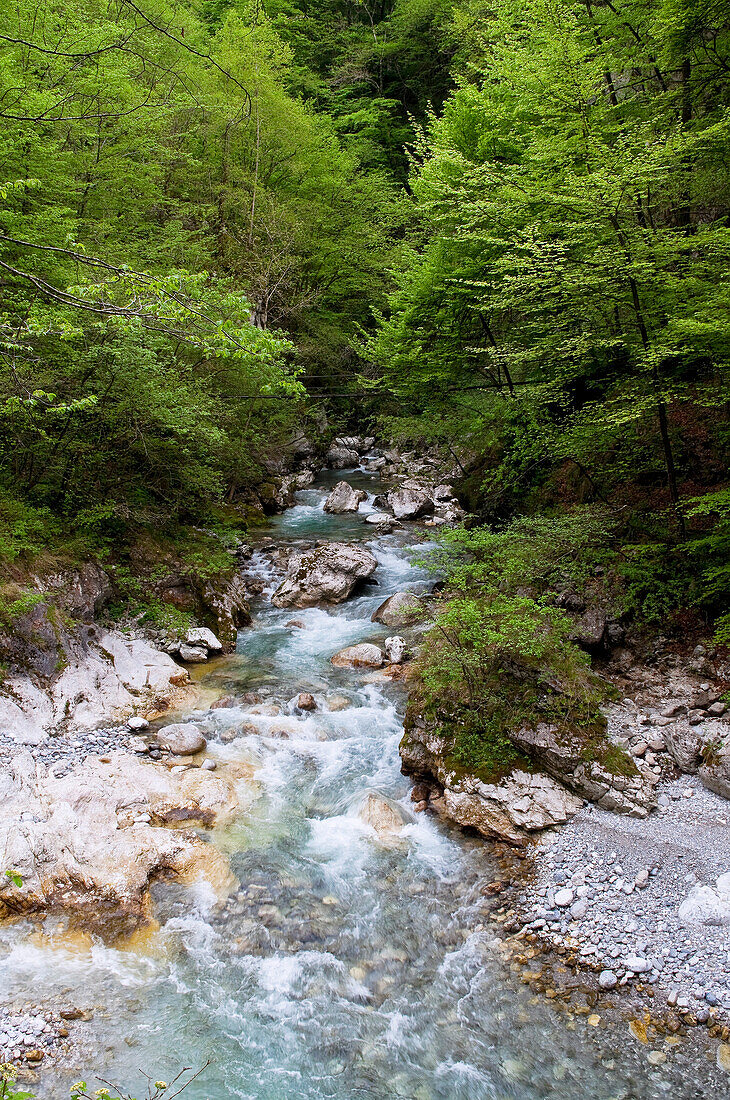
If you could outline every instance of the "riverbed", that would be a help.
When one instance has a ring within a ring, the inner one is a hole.
[[[269,602],[277,578],[264,546],[253,559],[264,585],[251,626],[240,632],[236,653],[207,664],[199,677],[205,698],[250,693],[252,701],[191,714],[205,727],[211,759],[253,764],[259,795],[232,825],[202,834],[228,854],[238,885],[222,910],[204,884],[192,888],[160,883],[154,889],[156,926],[127,950],[94,942],[41,939],[19,924],[3,930],[2,1002],[66,1000],[90,1014],[76,1026],[83,1046],[69,1065],[45,1069],[38,1092],[44,1100],[60,1098],[81,1075],[95,1088],[97,1076],[141,1095],[145,1075],[169,1081],[183,1068],[211,1064],[184,1094],[187,1100],[305,1100],[402,1097],[417,1100],[647,1100],[717,1094],[717,1072],[699,1049],[673,1047],[666,1062],[651,1064],[648,1047],[633,1039],[617,1014],[596,1024],[587,1009],[558,1011],[519,981],[509,964],[482,890],[498,871],[495,852],[484,840],[449,830],[428,814],[412,815],[409,780],[401,775],[398,749],[406,700],[403,686],[372,674],[331,667],[331,654],[358,641],[382,642],[389,632],[370,618],[381,601],[398,590],[424,591],[432,581],[417,558],[426,550],[426,530],[416,525],[392,535],[376,535],[364,520],[380,483],[362,470],[321,477],[267,532],[277,545],[315,539],[364,540],[379,560],[374,583],[341,606],[282,611]],[[409,820],[397,845],[383,847],[357,813],[369,791],[399,803]],[[341,476],[369,493],[357,516],[329,516],[321,508],[330,485]],[[318,709],[302,713],[295,704],[300,691],[312,692]]]

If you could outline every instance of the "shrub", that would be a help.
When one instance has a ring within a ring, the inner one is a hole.
[[[510,740],[510,732],[543,721],[602,733],[603,722],[598,706],[606,693],[599,679],[591,673],[588,657],[569,640],[571,623],[565,612],[538,599],[492,592],[488,597],[463,595],[454,596],[430,633],[417,667],[419,700],[425,711],[438,724],[441,735],[451,739],[450,763],[477,773],[487,781],[515,765],[521,759]]]

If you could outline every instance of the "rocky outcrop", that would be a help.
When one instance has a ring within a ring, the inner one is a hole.
[[[359,583],[372,576],[378,566],[374,556],[366,547],[353,544],[332,542],[290,556],[287,568],[287,575],[272,597],[274,605],[280,607],[310,607],[320,603],[338,603],[348,598]]]
[[[0,730],[18,743],[37,744],[56,730],[80,731],[92,729],[102,724],[120,722],[134,714],[154,717],[175,703],[191,700],[194,693],[190,687],[188,673],[169,656],[141,639],[131,639],[117,632],[102,632],[87,648],[70,657],[66,666],[45,683],[20,675],[5,678],[0,695]]]
[[[225,896],[233,880],[225,857],[192,832],[162,828],[162,823],[186,821],[208,824],[230,820],[240,806],[233,780],[197,768],[178,774],[125,753],[114,754],[109,764],[90,759],[62,778],[56,778],[26,753],[19,753],[0,776],[0,845],[6,865],[23,877],[21,889],[5,878],[0,885],[0,912],[71,912],[84,927],[100,932],[108,941],[130,931],[149,914],[148,887],[153,878],[172,873],[188,884],[205,879],[219,895]]]
[[[435,729],[411,706],[400,748],[403,771],[438,787],[440,794],[432,803],[439,811],[460,824],[476,828],[486,836],[500,837],[512,843],[520,843],[531,833],[567,821],[587,799],[606,809],[643,818],[656,803],[652,782],[632,762],[606,743],[606,759],[614,763],[614,770],[597,758],[587,759],[586,744],[544,724],[536,730],[524,729],[510,736],[529,768],[521,764],[512,767],[503,777],[490,781],[451,763],[452,741]],[[615,770],[620,763],[629,774]]]
[[[38,678],[51,678],[72,659],[85,652],[89,642],[95,638],[94,618],[101,611],[111,595],[112,587],[108,574],[97,563],[90,561],[78,566],[29,577],[24,585],[10,584],[3,586],[3,601],[13,612],[0,619],[0,663],[12,673],[26,674]]]
[[[95,561],[87,561],[78,566],[64,570],[45,574],[37,579],[38,586],[52,596],[55,604],[61,607],[73,617],[85,622],[92,622],[100,613],[111,597],[113,589],[109,574]]]
[[[530,773],[517,769],[502,781],[490,784],[484,783],[475,776],[465,775],[459,777],[446,774],[443,801],[447,816],[461,826],[475,828],[484,836],[502,839],[514,844],[524,844],[527,835],[557,825],[565,824],[582,806],[583,802],[546,774]]]
[[[484,836],[502,839],[514,844],[523,844],[530,834],[567,821],[582,806],[582,801],[548,775],[516,769],[499,782],[486,782],[462,769],[457,770],[448,764],[450,742],[429,727],[424,720],[411,712],[408,717],[405,733],[400,746],[403,771],[431,785],[436,784],[439,794],[431,803],[442,815],[462,826],[475,828]]]
[[[331,664],[336,667],[363,668],[380,668],[385,662],[384,654],[378,646],[368,643],[361,643],[345,648],[331,657]]]
[[[524,727],[512,733],[510,738],[516,748],[570,790],[604,809],[637,817],[645,817],[656,804],[656,796],[650,773],[643,773],[630,757],[614,746],[544,723],[539,723],[535,729]]]
[[[203,578],[187,570],[177,570],[173,568],[164,572],[153,584],[152,591],[157,598],[193,616],[198,622],[207,626],[221,642],[224,650],[229,651],[235,648],[238,629],[251,621],[245,580],[240,574],[233,572]]]
[[[366,499],[367,493],[362,490],[355,489],[345,481],[340,481],[332,490],[325,501],[323,508],[325,512],[332,514],[343,514],[358,511],[360,503]]]

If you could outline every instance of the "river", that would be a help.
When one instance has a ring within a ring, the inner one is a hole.
[[[333,475],[298,495],[297,505],[271,523],[275,543],[315,538],[366,539],[378,559],[377,585],[338,607],[279,611],[270,604],[271,583],[255,605],[253,626],[240,632],[237,652],[206,665],[200,682],[203,689],[259,693],[265,703],[194,713],[207,727],[211,757],[253,762],[262,795],[231,825],[208,834],[229,856],[240,886],[222,912],[205,892],[162,883],[153,889],[159,930],[134,949],[48,943],[7,930],[0,993],[37,1001],[61,996],[93,1012],[83,1073],[93,1089],[97,1075],[142,1093],[142,1071],[169,1081],[184,1066],[212,1063],[184,1095],[189,1100],[304,1100],[405,1097],[414,1100],[644,1100],[695,1095],[696,1077],[683,1090],[683,1060],[652,1068],[641,1045],[586,1021],[586,1016],[558,1012],[520,983],[504,960],[480,890],[497,871],[494,852],[484,841],[449,831],[429,815],[420,815],[407,825],[402,846],[381,848],[356,813],[365,792],[376,791],[409,807],[409,781],[400,774],[398,750],[405,700],[402,687],[331,666],[329,658],[338,649],[361,640],[381,641],[388,632],[370,618],[387,594],[429,583],[401,535],[375,537],[363,519],[378,483],[362,471],[342,475],[371,494],[358,516],[328,516],[321,508]],[[46,1071],[40,1096],[60,1099],[81,1070]],[[314,693],[319,709],[306,715],[295,710],[294,701],[302,689]],[[263,549],[255,557],[263,578],[274,583]],[[423,529],[412,527],[411,542],[423,542]]]

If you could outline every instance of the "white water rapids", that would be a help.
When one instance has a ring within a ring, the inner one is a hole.
[[[228,854],[240,885],[222,912],[212,905],[207,891],[160,883],[154,891],[159,933],[139,950],[50,946],[15,926],[3,932],[2,1000],[63,998],[94,1012],[91,1023],[77,1025],[88,1041],[76,1067],[46,1072],[39,1094],[46,1100],[66,1097],[69,1084],[81,1075],[95,1088],[97,1075],[142,1092],[142,1071],[169,1081],[184,1066],[212,1065],[184,1094],[186,1100],[305,1100],[402,1097],[418,1100],[640,1100],[696,1095],[697,1077],[689,1075],[683,1091],[682,1062],[651,1068],[640,1045],[587,1026],[584,1016],[569,1022],[516,980],[498,952],[480,888],[495,876],[495,858],[485,841],[449,831],[430,816],[420,814],[407,829],[403,848],[383,850],[357,815],[359,800],[371,789],[409,806],[410,782],[400,774],[398,750],[405,699],[399,685],[366,682],[360,673],[332,668],[328,658],[341,647],[367,639],[381,641],[388,631],[371,621],[372,610],[390,593],[427,583],[396,536],[375,537],[363,520],[376,484],[366,474],[346,472],[347,480],[372,492],[356,517],[327,516],[321,508],[331,476],[299,495],[300,503],[271,525],[277,542],[307,538],[366,539],[378,558],[377,586],[340,606],[299,611],[273,609],[268,598],[273,580],[264,551],[255,556],[256,567],[270,584],[255,609],[254,625],[240,633],[237,653],[207,665],[201,684],[237,694],[254,690],[282,708],[283,717],[250,705],[194,713],[204,723],[213,757],[255,762],[263,794],[233,825],[207,835]],[[294,701],[302,689],[314,693],[319,709],[306,715],[295,711]],[[334,694],[351,700],[349,709],[326,710]]]

